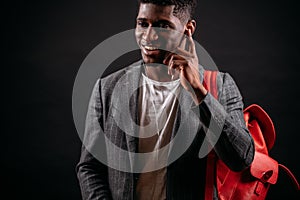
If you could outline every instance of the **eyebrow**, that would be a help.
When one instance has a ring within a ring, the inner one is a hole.
[[[142,21],[146,21],[148,19],[144,18],[138,18],[135,20],[139,21],[137,20]]]
[[[154,22],[152,23],[165,23],[172,26],[175,26],[173,23],[167,20],[162,19]],[[147,21],[147,19],[145,18],[138,18],[135,20],[140,21]]]

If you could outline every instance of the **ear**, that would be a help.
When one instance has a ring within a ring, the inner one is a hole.
[[[189,36],[189,32],[193,35],[195,31],[196,27],[196,21],[194,20],[189,20],[186,25],[185,30],[185,32],[184,33]]]

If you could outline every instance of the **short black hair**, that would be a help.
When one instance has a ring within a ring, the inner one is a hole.
[[[138,0],[139,2],[139,4],[144,3],[149,3],[157,5],[165,6],[174,5],[175,7],[173,12],[174,16],[178,17],[182,22],[185,22],[191,19],[192,19],[194,13],[196,8],[197,2],[197,0]]]

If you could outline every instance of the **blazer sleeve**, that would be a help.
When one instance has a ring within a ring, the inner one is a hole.
[[[76,167],[76,171],[80,186],[81,190],[82,198],[85,200],[102,200],[111,199],[111,193],[109,188],[108,179],[108,170],[107,166],[101,163],[97,158],[97,152],[105,153],[105,146],[104,141],[100,138],[103,133],[103,118],[101,96],[101,82],[102,81],[98,80],[95,85],[91,96],[88,108],[86,119],[85,129],[83,143],[81,152],[81,156],[79,162]]]
[[[243,115],[243,106],[242,97],[236,84],[231,76],[227,73],[220,73],[218,84],[219,89],[218,92],[218,97],[219,101],[216,99],[209,93],[198,107],[199,117],[206,131],[206,136],[210,142],[213,142],[215,151],[219,158],[233,171],[240,171],[248,167],[252,163],[254,156],[254,144],[252,136],[250,135],[245,123]]]

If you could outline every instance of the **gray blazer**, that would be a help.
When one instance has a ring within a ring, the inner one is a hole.
[[[136,164],[138,159],[137,153],[138,137],[138,89],[142,70],[141,60],[104,78],[99,79],[95,85],[91,97],[86,120],[85,135],[82,148],[81,157],[76,169],[81,189],[83,199],[89,200],[96,199],[102,199],[127,200],[134,199],[135,187],[138,177]],[[245,125],[243,114],[243,104],[241,95],[234,81],[229,74],[220,72],[217,77],[218,95],[218,101],[209,92],[200,105],[195,106],[189,93],[182,88],[179,99],[179,103],[172,135],[173,144],[169,153],[169,160],[173,162],[167,166],[167,199],[204,199],[206,157],[198,158],[210,151],[209,144],[215,144],[213,148],[219,158],[223,160],[228,167],[236,171],[242,170],[251,164],[254,154],[254,143]],[[200,77],[203,81],[204,69],[199,65]]]

